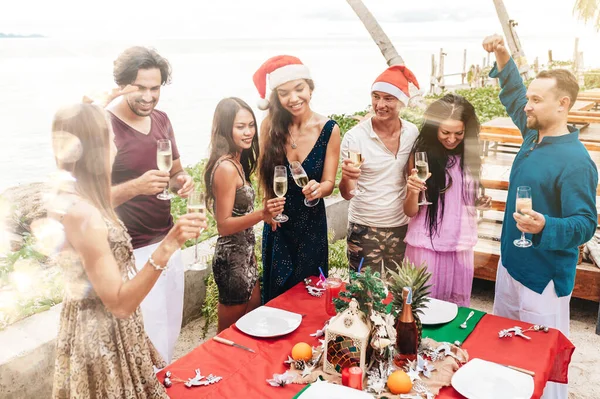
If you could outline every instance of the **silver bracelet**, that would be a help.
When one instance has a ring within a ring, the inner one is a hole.
[[[150,255],[148,259],[148,261],[156,270],[160,271],[164,271],[168,268],[168,264],[164,266],[160,266],[155,263],[151,255]]]

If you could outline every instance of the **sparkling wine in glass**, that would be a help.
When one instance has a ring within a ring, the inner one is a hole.
[[[187,200],[187,213],[199,213],[206,214],[205,195],[203,192],[195,191],[190,193]],[[195,239],[194,256],[194,261],[191,266],[196,270],[206,269],[206,265],[200,264],[198,257],[198,238]]]
[[[362,167],[363,159],[361,152],[360,147],[352,144],[349,148],[349,158],[352,162],[354,167],[358,168]],[[363,191],[359,188],[357,180],[356,187],[349,193],[355,197],[363,193]]]
[[[518,186],[517,189],[516,206],[516,210],[519,214],[523,215],[522,209],[532,209],[532,198],[531,187],[527,186]],[[521,248],[526,248],[531,246],[532,242],[528,239],[525,238],[525,234],[523,231],[520,239],[514,240],[514,245]]]
[[[188,213],[200,213],[204,215],[206,214],[206,205],[204,193],[199,191],[192,191],[189,196],[187,202]],[[196,270],[201,270],[206,269],[206,265],[200,264],[200,261],[198,259],[198,237],[196,237],[196,242],[194,246],[194,262],[191,266]]]
[[[429,168],[427,154],[426,152],[415,152],[415,166],[417,170],[417,177],[424,182],[426,181],[429,176]],[[426,192],[422,190],[421,199],[418,205],[429,205],[432,203],[427,200]]]
[[[274,172],[273,187],[275,195],[279,198],[283,198],[287,192],[288,188],[288,180],[287,171],[285,166],[280,165],[276,166]],[[289,217],[282,213],[277,215],[272,219],[275,221],[281,223],[288,221]]]
[[[293,178],[295,182],[299,187],[304,188],[308,184],[309,180],[307,174],[303,168],[300,162],[296,161],[290,163],[290,168]],[[319,198],[308,201],[305,197],[304,204],[309,207],[315,207],[319,202]]]
[[[173,163],[172,156],[171,142],[167,139],[162,139],[157,141],[157,164],[158,170],[166,172],[170,171]],[[166,186],[162,193],[157,194],[157,198],[163,200],[169,200],[173,197],[168,191]]]

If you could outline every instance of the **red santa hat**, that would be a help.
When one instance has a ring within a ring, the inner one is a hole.
[[[410,94],[409,87],[411,83],[415,85],[418,90],[420,88],[417,80],[413,73],[406,67],[402,65],[394,65],[385,70],[382,74],[377,77],[371,88],[371,92],[377,91],[386,93],[395,96],[398,100],[407,105],[410,98]]]
[[[258,108],[265,111],[269,106],[269,102],[266,98],[266,88],[267,75],[269,75],[269,88],[272,90],[285,83],[298,79],[311,79],[310,73],[307,67],[297,57],[286,55],[280,55],[271,58],[264,62],[253,75],[253,80],[261,98],[258,103]]]

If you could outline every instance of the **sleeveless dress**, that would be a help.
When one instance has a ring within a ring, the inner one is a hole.
[[[263,259],[263,302],[265,303],[283,293],[309,276],[319,276],[319,267],[327,277],[328,272],[328,247],[326,214],[324,200],[320,199],[319,203],[313,207],[307,207],[304,203],[304,195],[301,188],[295,184],[289,168],[289,163],[286,158],[285,162],[288,178],[288,188],[284,212],[289,218],[288,222],[283,223],[273,232],[268,224],[264,224],[262,245]],[[313,148],[302,164],[310,180],[321,181],[326,155],[327,145],[336,122],[330,119],[324,126]]]
[[[427,220],[427,206],[420,206],[417,215],[410,220],[405,241],[407,245],[405,256],[416,265],[426,262],[428,271],[432,273],[431,282],[431,297],[438,299],[453,302],[460,306],[469,306],[474,272],[474,256],[473,249],[477,242],[477,223],[473,197],[465,204],[463,193],[463,175],[460,165],[460,156],[452,156],[449,160],[449,164],[445,173],[452,178],[452,184],[445,193],[445,205],[443,218],[441,218],[441,206],[438,205],[438,230],[432,239],[430,235]],[[472,185],[471,179],[467,176],[467,184]]]
[[[254,287],[258,279],[257,263],[254,251],[255,243],[255,235],[252,227],[227,236],[219,236],[215,249],[212,268],[219,293],[219,302],[224,305],[237,305],[247,303],[250,299]],[[232,162],[245,185],[237,189],[232,212],[233,217],[243,216],[254,211],[254,200],[255,194],[252,186],[248,183],[243,173],[232,159],[225,158],[218,161],[215,165],[212,172],[211,181],[214,176],[214,172],[222,161]]]
[[[154,367],[163,368],[166,364],[158,353],[145,332],[141,313],[139,307],[129,318],[121,319],[114,316],[104,305],[93,289],[78,255],[73,252],[63,251],[58,260],[65,270],[66,285],[57,340],[53,391],[52,398],[168,398],[165,389],[155,376]],[[128,274],[131,270],[135,270],[131,240],[123,224],[115,225],[112,221],[105,219],[108,230],[108,239],[111,250],[119,266],[123,281],[129,280]]]

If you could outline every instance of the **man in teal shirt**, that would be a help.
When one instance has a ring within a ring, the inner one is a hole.
[[[555,328],[569,336],[569,303],[574,284],[579,246],[592,238],[597,226],[596,191],[598,180],[597,167],[580,141],[579,130],[567,125],[568,113],[577,97],[579,87],[574,76],[566,70],[541,71],[526,89],[516,65],[507,50],[502,36],[494,35],[484,39],[483,46],[486,51],[495,53],[496,63],[489,76],[498,79],[501,87],[500,100],[523,136],[523,143],[512,165],[501,238],[501,258],[498,266],[493,313],[497,315]],[[532,208],[516,213],[516,193],[519,186],[531,186]],[[547,383],[543,398],[567,398],[567,385]],[[512,242],[521,236],[522,231],[532,240],[532,246],[524,248],[518,247]]]

